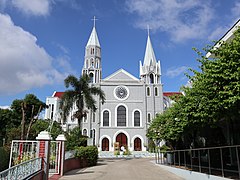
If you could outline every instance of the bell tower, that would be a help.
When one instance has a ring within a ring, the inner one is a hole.
[[[160,61],[157,62],[156,59],[154,51],[152,45],[149,33],[149,27],[148,30],[148,34],[146,47],[144,59],[143,66],[141,60],[140,62],[140,74],[141,80],[147,84],[161,84],[161,80],[160,78],[161,74],[161,70]]]
[[[85,56],[84,65],[82,70],[82,74],[88,74],[90,78],[90,83],[100,83],[102,73],[101,62],[101,49],[97,34],[96,27],[96,20],[95,15],[93,19],[94,23],[93,28],[90,36],[85,49]]]

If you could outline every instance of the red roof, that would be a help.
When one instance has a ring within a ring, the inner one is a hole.
[[[53,95],[53,97],[56,97],[61,98],[64,92],[55,92]]]
[[[163,92],[163,96],[167,96],[167,97],[175,95],[182,95],[182,93],[180,92]]]

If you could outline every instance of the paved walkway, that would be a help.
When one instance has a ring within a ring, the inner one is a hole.
[[[100,159],[97,166],[81,169],[73,170],[67,173],[67,174],[60,178],[60,180],[69,180],[67,179],[75,180],[79,179],[84,180],[140,180],[167,180],[165,179],[172,180],[181,180],[183,179],[161,168],[153,163],[151,159],[142,158],[140,159]]]

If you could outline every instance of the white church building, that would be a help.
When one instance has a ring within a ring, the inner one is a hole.
[[[117,141],[120,147],[123,146],[127,147],[131,151],[146,151],[148,146],[148,140],[146,136],[147,130],[150,125],[152,119],[156,117],[156,114],[161,113],[171,104],[171,100],[168,98],[173,94],[177,94],[171,92],[163,93],[163,86],[161,82],[161,70],[160,61],[157,61],[155,55],[154,50],[152,46],[150,37],[148,32],[145,55],[142,63],[141,60],[139,65],[140,73],[140,79],[135,77],[123,69],[120,69],[102,80],[101,48],[95,25],[94,26],[88,41],[86,45],[84,63],[82,70],[82,74],[88,74],[90,77],[90,85],[98,86],[104,91],[106,98],[105,104],[101,104],[97,98],[97,110],[95,113],[89,110],[87,115],[82,122],[82,134],[92,138],[93,144],[98,146],[99,151],[114,151],[114,145]],[[61,122],[59,104],[63,92],[54,92],[52,96],[46,98],[46,103],[49,107],[45,113],[45,119],[51,119],[55,121]],[[71,115],[70,115],[64,127],[69,130],[77,125],[77,119],[73,119]],[[76,109],[73,106],[73,113]]]

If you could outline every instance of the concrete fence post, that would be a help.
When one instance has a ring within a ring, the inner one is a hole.
[[[59,175],[63,176],[64,172],[64,168],[65,152],[65,143],[66,139],[64,135],[65,134],[60,134],[56,139],[56,141],[60,142],[58,143],[59,145],[59,153],[60,151],[59,156],[59,165],[58,163],[59,167]]]
[[[39,142],[39,157],[43,158],[44,161],[43,162],[42,167],[44,171],[43,179],[46,180],[48,179],[49,173],[49,166],[50,152],[51,140],[51,136],[49,132],[45,131],[41,131],[36,138]]]

